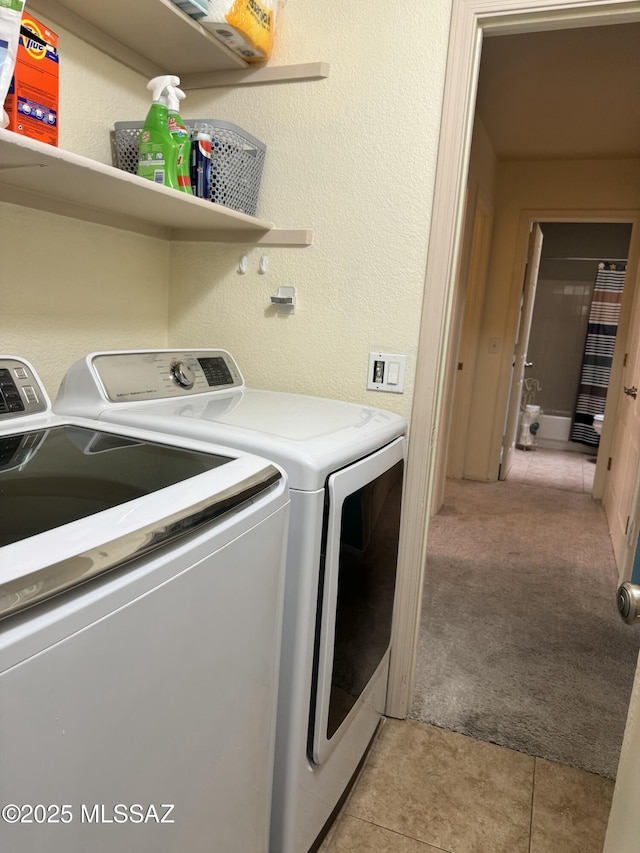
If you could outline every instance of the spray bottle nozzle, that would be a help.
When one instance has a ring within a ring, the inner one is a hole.
[[[166,86],[168,109],[173,112],[179,112],[179,102],[185,99],[186,97],[185,93],[175,85],[170,85]],[[179,78],[175,78],[179,83]]]
[[[161,75],[150,80],[146,87],[152,92],[153,102],[158,103],[166,104],[166,97],[165,92],[168,94],[170,88],[179,85],[181,79],[175,75]]]

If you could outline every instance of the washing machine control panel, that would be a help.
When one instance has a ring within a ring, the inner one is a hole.
[[[207,392],[222,391],[243,387],[243,378],[235,361],[226,350],[188,350],[176,351],[151,351],[121,352],[95,354],[92,359],[92,368],[107,398],[112,402],[124,402],[166,399]]]
[[[0,420],[5,420],[43,412],[47,410],[46,397],[37,378],[28,364],[18,359],[0,357]]]

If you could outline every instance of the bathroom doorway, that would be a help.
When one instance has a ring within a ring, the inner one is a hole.
[[[539,222],[543,238],[529,329],[521,331],[528,340],[522,383],[517,389],[520,412],[510,467],[504,478],[514,481],[592,493],[601,429],[631,234],[631,224],[616,222]]]

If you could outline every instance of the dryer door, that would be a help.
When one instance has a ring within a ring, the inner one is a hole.
[[[400,437],[386,447],[329,477],[327,485],[326,550],[316,654],[315,704],[310,737],[311,757],[318,765],[326,759],[356,714],[366,688],[387,656],[390,641],[397,561],[406,439]]]

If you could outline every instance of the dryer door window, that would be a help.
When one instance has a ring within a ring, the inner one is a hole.
[[[315,716],[313,723],[312,759],[320,764],[339,739],[351,714],[355,714],[364,691],[381,666],[387,667],[391,632],[397,561],[404,464],[404,439],[399,439],[391,445],[330,477],[327,488],[329,507],[328,512],[322,608],[318,640]]]

